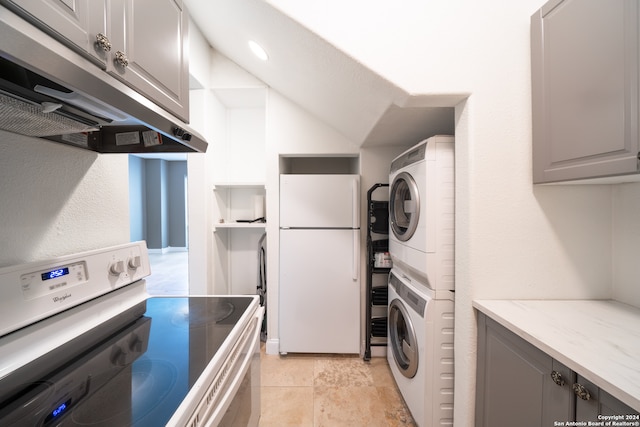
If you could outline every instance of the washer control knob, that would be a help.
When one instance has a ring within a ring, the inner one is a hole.
[[[110,267],[109,271],[111,275],[118,276],[125,271],[125,266],[124,261],[120,260],[113,262],[110,266]]]

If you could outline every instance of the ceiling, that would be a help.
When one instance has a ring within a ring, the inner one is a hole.
[[[421,96],[409,94],[264,1],[248,0],[185,0],[191,17],[213,48],[271,87],[347,137],[360,146],[412,145],[433,134],[454,134],[454,109],[450,106],[433,106],[433,101]],[[268,53],[269,61],[260,61],[248,48],[249,39],[258,42]]]

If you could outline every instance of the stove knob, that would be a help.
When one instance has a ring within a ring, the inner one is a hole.
[[[125,271],[125,265],[123,261],[119,260],[114,262],[110,265],[110,267],[109,271],[111,275],[118,276]]]
[[[110,358],[113,365],[118,366],[126,366],[127,362],[127,355],[119,346],[115,346],[115,347],[112,351],[111,357]]]
[[[141,339],[139,337],[135,336],[134,336],[132,340],[129,343],[129,348],[132,352],[139,353],[141,352],[143,347],[143,343]]]
[[[135,270],[141,266],[141,257],[139,255],[128,259],[128,267]]]

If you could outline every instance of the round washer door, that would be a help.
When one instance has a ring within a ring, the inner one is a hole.
[[[392,232],[399,241],[408,241],[413,235],[418,225],[420,213],[420,197],[417,184],[411,175],[406,172],[402,172],[395,177],[391,186],[389,206],[389,220]]]
[[[401,300],[396,298],[389,305],[388,321],[389,331],[390,345],[394,360],[398,368],[403,375],[408,378],[413,378],[417,372],[418,366],[418,344],[414,328],[408,313],[404,305]]]

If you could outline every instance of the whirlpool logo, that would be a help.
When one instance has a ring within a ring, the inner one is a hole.
[[[69,293],[67,293],[61,296],[57,296],[53,298],[53,302],[63,302],[67,299],[71,297],[71,294]]]

